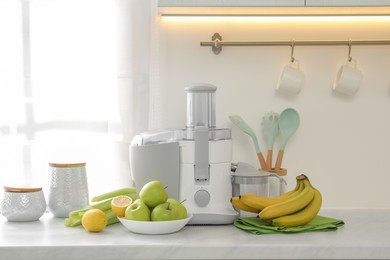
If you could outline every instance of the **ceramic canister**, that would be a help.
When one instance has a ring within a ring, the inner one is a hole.
[[[44,195],[41,187],[36,188],[16,187],[6,187],[5,185],[4,190],[3,198],[1,204],[1,212],[7,219],[9,221],[21,222],[26,221],[35,221],[39,219],[44,213],[46,209],[46,203]]]
[[[49,163],[50,169],[50,183],[48,205],[49,209],[55,217],[63,218],[68,217],[69,212],[85,208],[89,203],[89,197],[86,170],[86,163],[82,162],[75,163]]]

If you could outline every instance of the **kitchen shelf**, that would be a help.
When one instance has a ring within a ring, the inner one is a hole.
[[[64,226],[64,219],[54,218],[50,213],[46,213],[39,221],[18,223],[14,222],[7,222],[5,218],[0,215],[0,260],[16,259],[21,260],[48,259],[53,260],[64,259],[69,260],[90,259],[99,260],[108,259],[112,260],[127,259],[261,259],[390,259],[390,209],[368,209],[364,210],[321,210],[320,214],[331,217],[344,220],[345,224],[336,231],[270,235],[254,235],[243,231],[231,225],[211,226],[187,226],[176,233],[164,235],[143,235],[132,233],[119,223],[108,226],[102,233],[94,233],[86,232],[82,227],[70,228]]]

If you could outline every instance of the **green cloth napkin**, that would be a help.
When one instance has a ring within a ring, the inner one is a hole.
[[[344,221],[337,219],[327,217],[323,216],[317,215],[312,221],[305,225],[296,227],[275,227],[263,221],[257,217],[252,217],[238,218],[234,221],[234,225],[238,228],[254,234],[265,234],[288,233],[308,232],[321,231],[330,231],[337,230],[338,227],[344,225]]]

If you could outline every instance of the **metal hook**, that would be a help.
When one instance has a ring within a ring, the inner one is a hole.
[[[349,50],[348,53],[348,61],[351,62],[352,60],[351,53],[352,45],[352,41],[350,38],[348,45]]]
[[[295,61],[294,54],[295,41],[293,39],[291,42],[291,62],[293,63]]]
[[[221,47],[220,46],[220,40],[219,39],[215,39],[214,43],[214,47],[217,48]]]
[[[221,51],[222,50],[222,46],[221,42],[222,38],[218,33],[215,33],[212,37],[212,41],[214,41],[214,45],[212,46],[212,50],[214,53],[214,54],[218,55]]]

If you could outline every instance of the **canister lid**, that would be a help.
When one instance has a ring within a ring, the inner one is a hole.
[[[86,163],[84,162],[50,162],[49,165],[51,167],[63,168],[67,168],[82,167],[86,165]]]
[[[42,189],[42,187],[15,187],[3,186],[4,190],[4,191],[9,192],[23,192],[25,193],[30,192],[34,192],[41,191]]]

